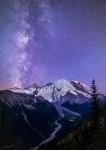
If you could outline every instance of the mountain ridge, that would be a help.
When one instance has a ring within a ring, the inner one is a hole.
[[[32,95],[33,93],[36,96],[42,96],[42,97],[50,102],[56,101],[55,100],[57,95],[57,99],[60,99],[60,97],[65,95],[68,92],[73,93],[71,94],[77,95],[77,93],[84,94],[85,94],[85,96],[89,97],[90,93],[91,93],[90,88],[78,81],[69,81],[65,79],[61,79],[61,80],[54,81],[53,83],[48,83],[42,86],[37,86],[39,85],[35,84],[27,88],[19,89],[21,88],[12,88],[8,90],[18,93],[23,93]],[[54,99],[53,97],[53,93],[54,93],[58,94],[54,96]]]
[[[30,147],[37,146],[41,143],[44,143],[51,140],[56,137],[57,132],[61,132],[61,130],[66,130],[72,123],[77,121],[75,120],[79,120],[84,117],[82,116],[88,114],[90,111],[91,95],[91,91],[89,87],[88,87],[84,84],[78,81],[70,81],[63,79],[55,81],[52,83],[48,83],[42,86],[39,86],[35,84],[26,88],[21,89],[19,88],[13,88],[6,90],[4,90],[0,91],[0,103],[1,101],[5,105],[7,110],[7,114],[9,115],[9,121],[10,127],[13,126],[9,130],[9,135],[13,137],[13,142],[12,140],[13,143],[16,138],[14,138],[20,136],[23,140],[23,144],[27,143],[25,150]],[[29,134],[28,136],[26,132],[30,133]],[[103,97],[102,93],[100,97]],[[16,121],[16,124],[14,124],[14,121]],[[29,140],[28,142],[29,138],[30,136],[30,142]],[[21,128],[21,133],[20,131]]]

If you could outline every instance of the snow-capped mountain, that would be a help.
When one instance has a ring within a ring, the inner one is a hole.
[[[67,125],[69,125],[73,122],[74,122],[90,112],[91,105],[90,104],[91,91],[89,87],[78,81],[70,81],[63,79],[51,83],[49,83],[43,86],[39,86],[35,84],[29,87],[21,89],[22,88],[12,88],[8,90],[6,90],[0,91],[0,102],[1,104],[2,102],[6,109],[7,113],[9,117],[9,122],[10,126],[9,131],[11,137],[16,138],[20,137],[23,138],[24,144],[25,146],[29,147],[43,143],[48,141],[54,137],[55,137],[57,132],[62,129],[63,130],[67,129]],[[101,94],[100,94],[101,98],[105,96]]]
[[[65,113],[72,114],[77,114],[75,115],[79,116],[80,111],[74,110],[72,106],[76,104],[78,105],[76,106],[84,104],[89,103],[89,101],[91,94],[90,95],[91,91],[90,88],[78,81],[70,81],[63,79],[59,80],[58,80],[52,83],[49,83],[43,86],[39,87],[39,86],[35,84],[29,87],[24,89],[20,89],[14,88],[15,89],[10,89],[12,92],[28,94],[28,95],[32,95],[36,97],[42,97],[43,99],[48,101],[54,105],[56,109],[60,116],[65,116]],[[83,108],[82,111],[80,112],[83,112]]]
[[[9,90],[16,93],[20,93],[24,94],[33,95],[34,93],[35,92],[36,92],[39,87],[36,83],[34,84],[33,85],[26,88],[16,88],[18,87],[10,88]]]
[[[71,102],[73,102],[81,103],[80,97],[82,96],[88,98],[90,98],[90,94],[91,92],[89,88],[85,85],[77,81],[70,81],[64,79],[60,80],[59,80],[52,83],[47,84],[44,86],[39,88],[37,94],[37,95],[42,96],[42,97],[50,102],[62,101],[62,99],[64,103],[65,98],[64,100],[64,96],[68,95],[66,94],[71,94],[69,95],[73,98],[71,98]],[[74,101],[73,100],[74,98]]]
[[[75,102],[81,103],[80,99],[79,101],[79,96],[87,97],[88,99],[90,96],[90,92],[91,94],[90,88],[83,84],[78,81],[70,81],[63,79],[56,81],[52,83],[49,83],[45,85],[40,87],[35,84],[29,87],[24,89],[14,88],[10,89],[10,91],[18,93],[23,93],[31,95],[40,96],[44,98],[44,99],[49,101],[50,102],[54,102],[63,100],[64,96],[67,96],[65,95],[70,94],[72,96],[72,100],[74,97]]]
[[[33,90],[32,87],[30,91],[30,89],[24,89],[18,88],[14,87],[16,88],[10,88],[10,91],[17,93],[27,94],[32,95],[33,93],[35,90],[35,88],[33,92]]]

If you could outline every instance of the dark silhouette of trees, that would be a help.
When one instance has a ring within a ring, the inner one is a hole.
[[[99,111],[100,113],[99,104],[99,100],[98,96],[99,96],[97,89],[95,80],[93,79],[91,87],[92,91],[91,98],[91,102],[92,116],[92,125],[93,129],[97,129],[96,128],[99,124]]]
[[[4,100],[0,100],[0,148],[1,148],[6,145],[6,141],[5,130],[5,124],[6,126],[5,121],[6,114],[5,105],[3,101]]]
[[[92,91],[91,97],[92,96],[91,98],[92,102],[91,101],[92,107],[92,109],[94,113],[99,113],[99,97],[98,99],[99,94],[98,94],[95,80],[93,79],[91,87]]]

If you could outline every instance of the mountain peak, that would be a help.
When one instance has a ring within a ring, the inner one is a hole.
[[[69,93],[75,97],[77,99],[78,99],[78,95],[81,95],[85,97],[90,97],[90,93],[89,88],[85,85],[81,83],[78,81],[71,81],[64,79],[59,79],[61,80],[54,81],[54,82],[50,84],[46,84],[45,86],[39,88],[37,96],[38,94],[38,96],[42,96],[42,97],[50,102],[56,101],[60,101],[62,97],[63,97],[68,93]]]
[[[53,83],[49,83],[43,86],[39,87],[36,83],[29,87],[24,89],[20,89],[16,88],[15,89],[11,89],[11,91],[18,93],[23,93],[32,95],[39,96],[43,97],[44,99],[49,101],[50,102],[56,101],[60,101],[62,97],[63,97],[69,93],[75,98],[78,99],[78,95],[81,95],[85,97],[90,97],[90,88],[89,88],[85,85],[83,84],[79,81],[73,81],[72,79],[72,81],[64,79],[59,79],[61,80],[54,81]]]
[[[34,88],[36,88],[40,87],[36,84],[38,83],[35,83],[30,86],[24,89]]]

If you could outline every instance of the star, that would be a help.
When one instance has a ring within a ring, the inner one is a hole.
[[[40,83],[52,82],[58,79],[65,78],[69,80],[78,80],[85,81],[85,84],[90,84],[93,77],[97,80],[101,90],[104,92],[106,88],[106,60],[105,62],[106,54],[106,0],[99,1],[101,0],[75,0],[35,0],[21,0],[7,1],[1,0],[0,3],[0,85],[1,89],[4,88],[17,86],[18,87],[24,87],[29,86],[35,82]]]

